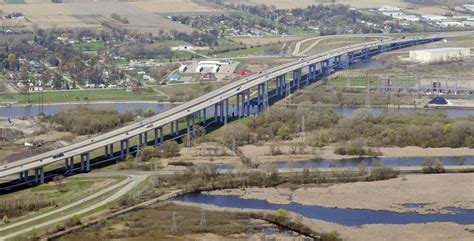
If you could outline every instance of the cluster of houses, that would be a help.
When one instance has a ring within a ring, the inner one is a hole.
[[[411,23],[423,21],[428,22],[435,26],[443,28],[455,28],[474,27],[474,16],[464,15],[447,16],[432,14],[417,15],[411,14],[406,14],[402,8],[390,6],[382,6],[376,10],[382,13],[382,14],[399,20],[402,25],[410,25]]]

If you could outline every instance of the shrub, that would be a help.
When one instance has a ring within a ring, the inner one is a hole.
[[[158,152],[158,157],[164,158],[168,158],[180,156],[179,155],[180,148],[176,141],[172,141],[168,140],[169,141],[166,141],[161,145],[156,149],[158,149],[157,154]]]
[[[373,168],[370,172],[370,174],[367,178],[368,181],[385,180],[397,177],[399,173],[399,172],[393,169],[394,168],[379,166],[381,167],[377,167]]]
[[[289,217],[289,212],[287,210],[283,209],[278,209],[274,214],[277,220],[280,221],[284,221],[288,219]]]
[[[3,221],[3,223],[7,224],[5,223],[10,223],[10,220],[8,216],[6,215],[4,215],[2,219]]]
[[[444,173],[445,171],[445,170],[440,160],[438,159],[428,159],[424,161],[422,165],[422,169],[423,173]]]
[[[143,162],[146,162],[152,159],[153,158],[158,156],[156,148],[151,146],[147,146],[147,147],[142,148],[139,155],[139,160]]]
[[[323,233],[321,236],[320,240],[323,241],[340,241],[343,239],[339,236],[341,235],[336,231],[332,231],[328,233]]]

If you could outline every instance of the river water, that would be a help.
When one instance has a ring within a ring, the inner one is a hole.
[[[422,166],[425,161],[430,158],[418,157],[406,157],[402,158],[362,158],[339,160],[329,160],[325,159],[321,160],[311,160],[291,162],[280,162],[260,164],[256,167],[259,169],[264,169],[270,167],[274,167],[280,170],[286,170],[294,168],[324,168],[341,167],[345,168],[362,166],[371,167],[380,165],[392,167],[399,167]],[[468,156],[464,157],[435,157],[445,166],[451,166],[474,165],[474,156]]]
[[[177,104],[140,103],[128,102],[124,103],[106,103],[72,104],[56,104],[44,105],[44,114],[49,115],[54,115],[63,110],[81,107],[79,106],[99,109],[116,110],[122,113],[128,111],[132,112],[141,109],[145,111],[151,109],[156,113],[160,113],[177,106]],[[375,107],[370,108],[371,112],[377,115],[386,112],[390,112],[407,115],[418,113],[430,113],[441,112],[445,113],[450,117],[461,117],[474,116],[474,109],[396,109],[391,109]],[[38,115],[38,106],[33,105],[33,106],[0,107],[0,117],[9,118],[25,118]],[[355,110],[360,108],[333,108],[337,113],[346,116],[351,116]],[[236,107],[233,105],[229,105],[229,113],[231,114],[236,111]],[[214,109],[211,107],[207,109],[207,115],[212,116]],[[252,115],[257,113],[257,108],[255,107],[250,109]],[[320,111],[317,107],[314,111]],[[324,108],[319,109],[323,112]]]
[[[195,194],[188,194],[172,198],[171,200],[202,204],[209,204],[224,208],[246,208],[253,209],[274,210],[283,209],[300,214],[306,217],[335,223],[348,226],[359,226],[369,224],[404,224],[419,223],[442,222],[451,222],[465,225],[470,224],[474,224],[474,210],[469,210],[454,208],[446,208],[455,214],[419,214],[415,212],[401,213],[386,211],[379,211],[359,209],[328,208],[319,206],[309,205],[303,205],[298,203],[282,204],[273,204],[264,200],[248,199],[243,199],[237,196],[225,195],[209,195],[197,193]],[[418,206],[413,204],[415,208]]]

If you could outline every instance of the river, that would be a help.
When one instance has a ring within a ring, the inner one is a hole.
[[[275,167],[279,170],[287,170],[293,168],[322,168],[343,167],[343,168],[364,166],[369,167],[377,166],[379,165],[393,167],[399,167],[422,166],[424,162],[430,158],[418,157],[406,157],[402,158],[362,158],[338,160],[330,160],[326,159],[320,160],[311,160],[291,162],[281,162],[258,164],[257,169],[264,169],[270,167]],[[464,157],[441,157],[431,158],[439,160],[444,166],[453,166],[474,165],[474,156],[468,156]]]
[[[52,104],[44,105],[44,114],[49,115],[54,115],[63,110],[75,108],[82,106],[83,107],[88,107],[98,109],[116,110],[120,112],[135,111],[139,109],[146,110],[151,109],[156,113],[160,113],[177,106],[177,104],[147,103],[133,102],[127,102],[123,103],[95,103],[73,104]],[[379,107],[372,107],[370,109],[373,114],[380,114],[386,112],[390,112],[408,115],[418,113],[430,113],[441,112],[445,113],[450,117],[461,117],[474,116],[474,109],[390,109]],[[0,117],[9,118],[26,118],[38,115],[38,106],[35,105],[31,106],[0,107]],[[355,110],[360,108],[341,108],[335,107],[334,109],[337,113],[347,117],[352,115]],[[230,105],[229,110],[230,114],[237,111],[234,105]],[[207,109],[207,115],[212,116],[214,109],[211,107]],[[254,106],[251,110],[251,115],[256,114],[257,109]],[[314,111],[318,111],[317,107]],[[321,107],[321,111],[325,110]]]
[[[465,225],[470,224],[474,224],[474,210],[468,210],[456,208],[446,208],[454,214],[419,214],[415,212],[400,213],[388,211],[381,211],[358,209],[328,208],[314,205],[303,205],[298,203],[280,204],[274,204],[270,203],[265,200],[248,199],[244,199],[237,196],[227,195],[210,195],[197,193],[183,195],[172,198],[171,200],[202,204],[209,204],[224,208],[246,208],[253,209],[274,210],[283,209],[300,214],[306,217],[335,223],[348,226],[360,226],[368,224],[404,224],[419,223],[442,222],[451,222]],[[407,206],[415,208],[422,204],[410,204]]]

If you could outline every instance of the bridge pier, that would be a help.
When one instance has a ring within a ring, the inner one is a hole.
[[[79,156],[81,156],[81,171],[89,172],[90,170],[90,164],[89,153],[83,153]]]
[[[120,159],[122,160],[126,159],[126,158],[129,154],[129,139],[125,139],[127,140],[122,140],[120,143],[121,150],[120,151]]]
[[[109,153],[108,157],[111,158],[114,156],[114,144],[113,143],[109,145]],[[72,159],[71,160],[72,162]]]
[[[251,105],[250,100],[251,102],[250,96],[251,92],[250,94],[250,89],[247,89],[246,94],[246,104],[247,112],[247,116],[250,116],[250,111]]]
[[[348,55],[348,64],[350,65],[354,63],[354,53],[353,52],[349,52]]]
[[[217,122],[218,122],[218,103],[214,104],[214,121]]]
[[[179,136],[179,120],[177,120],[179,119],[175,120],[175,135],[178,136]]]
[[[186,126],[187,130],[187,137],[190,138],[191,134],[190,118],[189,114],[186,118],[187,128]]]
[[[107,146],[104,146],[104,157],[107,158],[109,157],[109,145],[105,145]],[[66,168],[68,164],[67,163],[68,160],[66,158],[65,162],[66,160]]]
[[[220,116],[219,119],[221,123],[224,123],[224,101],[220,101],[219,105],[220,109],[219,107],[220,111],[219,109]]]
[[[69,157],[71,158],[67,158],[63,161],[65,161],[65,167],[66,171],[69,171],[73,169],[74,165],[74,161],[73,157]]]
[[[145,131],[143,134],[143,139],[144,137],[143,144],[145,147],[148,145],[148,131]]]
[[[143,133],[139,133],[137,136],[138,139],[137,150],[138,151],[142,148],[143,144],[142,139],[143,141],[142,134]]]
[[[205,108],[201,111],[203,112],[202,117],[201,124],[204,125],[205,124],[207,119],[206,114],[206,108]]]
[[[302,69],[297,69],[293,71],[293,80],[294,84],[296,87],[296,89],[300,89],[301,85],[302,71]]]
[[[306,81],[306,84],[309,85],[309,83],[314,81],[316,78],[316,64],[311,64],[308,66],[309,70],[308,77]]]
[[[196,116],[194,112],[191,116],[191,135],[194,136],[195,134],[195,122]]]
[[[43,184],[44,182],[44,168],[42,167],[38,167],[40,168],[35,168],[35,175],[34,180],[35,184]]]
[[[26,170],[19,173],[19,178],[20,182],[24,182],[28,181],[28,170]]]
[[[280,83],[281,81],[280,88],[280,95],[284,96],[282,95],[284,94],[286,87],[286,74],[278,76],[280,77]]]
[[[224,100],[225,106],[225,113],[224,120],[224,124],[227,124],[228,123],[229,109],[229,102],[228,100],[230,99],[226,99]]]
[[[236,114],[237,118],[240,118],[241,117],[240,106],[241,101],[240,98],[242,95],[242,102],[244,102],[242,93],[238,93],[236,96],[236,102],[237,100],[236,109]]]
[[[265,111],[268,107],[269,103],[268,92],[268,80],[264,82],[263,87],[263,111]]]

